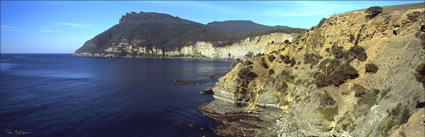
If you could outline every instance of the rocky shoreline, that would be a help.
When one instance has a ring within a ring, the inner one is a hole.
[[[231,102],[219,99],[215,99],[215,100],[207,104],[198,105],[197,110],[219,123],[219,127],[216,127],[215,134],[219,136],[230,137],[244,137],[267,136],[278,136],[277,132],[270,132],[274,126],[276,122],[280,117],[281,112],[279,109],[269,108],[261,108],[254,112],[246,111],[246,107],[241,107],[235,106],[235,104]]]

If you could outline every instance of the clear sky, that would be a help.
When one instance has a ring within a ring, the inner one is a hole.
[[[1,53],[72,53],[81,46],[88,40],[118,23],[120,17],[126,13],[132,11],[157,12],[171,14],[171,15],[205,24],[213,21],[236,20],[251,20],[257,23],[268,25],[283,25],[292,27],[309,28],[317,24],[321,18],[330,16],[334,14],[359,9],[367,8],[371,6],[381,6],[423,2],[422,0],[414,1],[346,1],[342,2],[334,1],[234,1],[140,1],[113,1],[109,2],[95,1],[48,1],[43,2],[39,1],[25,2],[1,1]]]

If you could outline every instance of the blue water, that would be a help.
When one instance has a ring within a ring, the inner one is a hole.
[[[211,127],[215,125],[213,121],[196,110],[197,105],[211,101],[213,96],[198,93],[204,88],[213,85],[214,81],[197,85],[172,85],[173,80],[188,80],[205,79],[211,74],[228,71],[231,62],[219,61],[186,60],[168,59],[134,59],[78,57],[67,54],[1,54],[0,64],[0,136],[18,136],[6,134],[4,130],[32,132],[24,137],[188,137],[213,136]],[[198,126],[194,128],[186,128],[181,126],[190,123]]]

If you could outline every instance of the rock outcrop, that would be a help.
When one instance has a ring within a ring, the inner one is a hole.
[[[287,45],[275,46],[264,54],[260,54],[239,63],[233,69],[220,79],[213,88],[215,101],[197,108],[202,112],[220,122],[224,125],[216,130],[223,136],[233,136],[225,131],[232,130],[236,124],[219,118],[233,112],[224,112],[223,108],[213,106],[222,101],[234,103],[227,110],[237,109],[236,113],[251,112],[259,116],[252,122],[264,121],[268,124],[272,122],[273,126],[252,128],[255,132],[245,129],[238,135],[249,136],[349,136],[357,137],[396,136],[411,136],[424,135],[424,117],[425,87],[423,83],[425,56],[425,33],[424,8],[417,8],[418,3],[414,9],[407,6],[402,8],[384,7],[381,12],[370,12],[366,10],[361,10],[340,14],[321,20],[319,24],[313,27],[305,34],[297,40]],[[282,111],[279,115],[263,120],[264,114],[267,108],[278,108]]]

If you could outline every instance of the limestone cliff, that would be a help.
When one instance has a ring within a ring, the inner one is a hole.
[[[272,33],[270,34],[247,38],[236,43],[219,47],[214,45],[214,43],[205,41],[197,41],[195,44],[182,47],[178,49],[168,51],[161,48],[154,47],[150,48],[146,47],[138,47],[134,46],[124,39],[119,43],[117,43],[105,49],[104,51],[95,53],[86,52],[82,52],[76,53],[73,55],[86,56],[109,57],[119,57],[118,55],[125,53],[124,57],[137,58],[150,57],[171,58],[175,57],[190,58],[198,58],[223,59],[244,59],[247,54],[251,54],[255,55],[261,53],[270,52],[270,48],[276,47],[276,45],[284,45],[290,42],[294,39],[292,35],[287,34],[283,33]]]
[[[216,120],[219,114],[228,115],[230,112],[220,113],[222,108],[210,107],[217,101],[223,100],[234,102],[237,108],[243,108],[247,111],[261,113],[266,108],[280,108],[282,112],[274,126],[253,132],[249,136],[263,136],[267,133],[274,132],[271,136],[366,136],[370,137],[385,136],[407,136],[424,135],[424,118],[425,91],[425,12],[423,6],[419,8],[400,8],[386,7],[382,10],[378,7],[339,14],[320,21],[318,25],[313,27],[303,36],[289,45],[271,45],[268,54],[255,56],[236,65],[231,71],[221,78],[213,88],[215,101],[199,109]],[[252,130],[246,129],[239,134],[244,136],[246,132],[251,133]],[[233,122],[225,121],[225,125]],[[221,132],[223,136],[230,135]],[[225,130],[221,128],[218,132]]]

